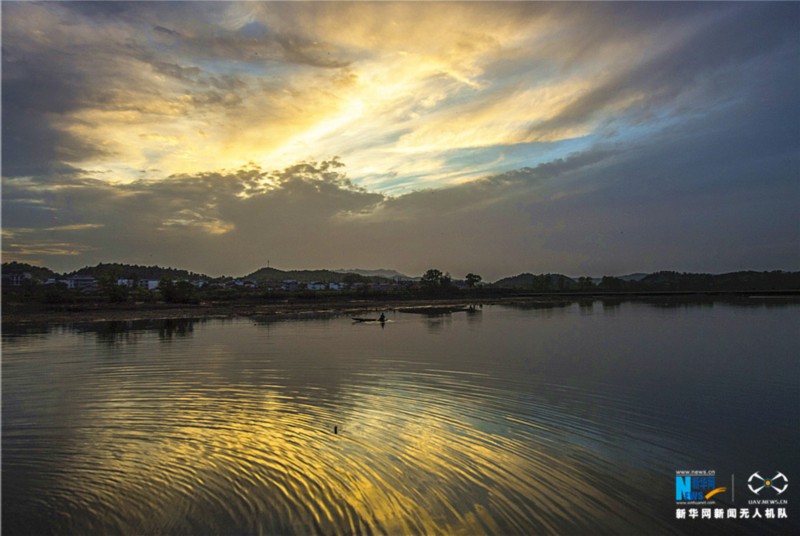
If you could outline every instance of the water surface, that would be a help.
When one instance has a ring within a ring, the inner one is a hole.
[[[800,305],[771,305],[754,300],[748,304],[659,302],[583,302],[544,307],[486,307],[476,312],[434,318],[390,312],[388,324],[352,323],[347,317],[302,321],[216,320],[107,323],[3,330],[3,530],[4,534],[91,533],[166,534],[384,533],[503,534],[785,533],[798,529],[789,489],[789,520],[675,520],[674,477],[677,469],[710,469],[745,480],[753,471],[781,470],[800,486],[797,415],[800,404]],[[745,487],[738,485],[735,506],[744,507]],[[733,498],[725,494],[718,505],[729,507]]]

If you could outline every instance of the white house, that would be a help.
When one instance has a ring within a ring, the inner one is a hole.
[[[297,280],[284,280],[281,288],[285,291],[294,291],[298,290],[300,286]]]
[[[90,289],[97,287],[96,279],[92,276],[84,275],[75,275],[59,281],[66,284],[68,289],[75,289],[79,290]]]
[[[139,279],[139,287],[148,290],[156,290],[160,284],[160,280],[144,279]]]
[[[157,289],[160,283],[160,280],[142,279],[138,279],[138,287],[147,290],[153,290]],[[137,280],[131,279],[122,278],[117,280],[117,286],[124,286],[132,288],[137,286]]]
[[[3,272],[2,277],[2,281],[3,285],[14,286],[21,286],[24,281],[28,281],[32,279],[32,274],[28,272]]]

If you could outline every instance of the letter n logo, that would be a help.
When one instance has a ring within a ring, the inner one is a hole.
[[[676,485],[675,489],[676,493],[676,501],[684,500],[685,494],[691,492],[691,477],[684,477],[676,476]]]

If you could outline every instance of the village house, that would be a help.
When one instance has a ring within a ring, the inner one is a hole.
[[[254,289],[258,286],[256,281],[248,279],[237,279],[227,282],[225,287],[238,287],[243,288]]]
[[[294,280],[284,280],[281,289],[285,291],[296,291],[300,289],[300,285],[298,281]]]
[[[17,287],[22,285],[26,281],[32,280],[32,274],[28,272],[13,271],[15,272],[4,272],[2,275],[2,285],[7,286]]]
[[[90,292],[98,290],[98,285],[95,277],[86,275],[76,275],[61,279],[56,282],[65,284],[68,289]]]
[[[117,280],[117,286],[125,286],[131,288],[138,286],[140,288],[147,290],[156,290],[160,284],[160,280],[146,279],[139,279],[139,280],[122,278]]]

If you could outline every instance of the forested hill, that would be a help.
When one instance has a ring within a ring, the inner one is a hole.
[[[542,274],[536,275],[529,273],[523,273],[515,276],[504,278],[495,282],[492,286],[496,288],[502,288],[524,290],[546,291],[553,290],[564,290],[575,289],[578,285],[577,281],[561,274]]]
[[[607,291],[636,292],[667,291],[692,292],[713,291],[743,291],[800,290],[800,272],[771,271],[767,272],[744,271],[721,274],[709,274],[683,273],[671,271],[660,271],[645,276],[638,280],[606,276],[597,281],[589,277],[571,278],[558,274],[547,274],[535,275],[528,273],[502,279],[494,283],[492,287],[541,292],[564,291],[581,291],[595,289]]]
[[[48,279],[58,277],[57,273],[45,267],[35,266],[30,264],[13,261],[14,262],[7,262],[2,264],[2,273],[19,272],[25,272],[30,273],[32,277],[43,282]]]
[[[710,290],[732,291],[739,290],[800,290],[800,272],[771,271],[767,272],[743,271],[721,274],[701,274],[664,271],[650,274],[637,282],[626,281],[626,285],[632,285],[634,289],[648,290],[653,289],[677,290],[681,291]]]
[[[170,267],[132,265],[119,263],[101,263],[95,266],[82,268],[72,272],[60,274],[47,268],[16,262],[9,262],[2,265],[3,273],[16,272],[28,272],[36,279],[42,281],[52,278],[65,277],[79,275],[86,275],[94,277],[99,280],[106,279],[142,279],[159,280],[164,278],[172,280],[223,279],[232,279],[228,277],[215,278],[207,275]],[[287,280],[295,280],[299,282],[310,282],[314,281],[329,282],[341,282],[345,281],[354,282],[384,282],[390,279],[376,276],[368,277],[354,273],[345,273],[329,270],[290,270],[286,271],[273,268],[262,268],[242,278],[262,282],[281,282]]]
[[[119,263],[101,263],[92,267],[85,267],[69,273],[60,274],[45,267],[36,266],[25,263],[9,262],[2,265],[2,273],[17,272],[26,272],[39,281],[66,276],[84,275],[94,277],[99,280],[108,279],[145,279],[158,280],[165,278],[179,280],[185,279],[190,280],[210,277],[185,270],[168,267],[131,265]]]
[[[180,280],[184,279],[191,280],[205,278],[209,278],[209,276],[181,269],[169,267],[132,265],[119,263],[101,263],[93,267],[85,267],[66,275],[87,275],[92,276],[99,280],[102,279],[142,279],[159,280],[163,278],[175,280]]]

